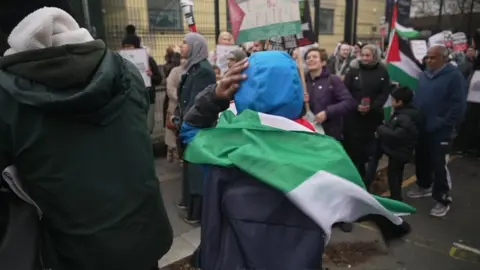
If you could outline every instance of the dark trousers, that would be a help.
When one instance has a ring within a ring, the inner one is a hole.
[[[449,140],[443,140],[439,138],[433,133],[423,133],[420,134],[415,156],[416,174],[418,187],[426,189],[432,187],[432,197],[438,202],[447,205],[451,203],[450,193],[451,185],[450,173],[448,171],[446,158],[448,153],[450,144]]]
[[[480,104],[476,103],[468,103],[464,121],[460,126],[458,135],[455,140],[455,145],[456,150],[467,152],[473,152],[473,154],[480,155]]]
[[[390,198],[395,200],[402,201],[402,188],[403,176],[405,164],[405,162],[391,158],[389,158],[388,165],[387,173],[388,181],[390,192]]]
[[[374,140],[369,147],[369,155],[365,172],[363,176],[362,176],[367,189],[368,190],[373,182],[374,182],[377,172],[379,161],[383,154],[383,152],[378,139]]]

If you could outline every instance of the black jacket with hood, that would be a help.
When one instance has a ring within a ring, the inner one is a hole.
[[[378,128],[377,132],[383,152],[389,157],[405,163],[410,160],[412,156],[418,140],[419,128],[422,122],[422,117],[420,111],[411,104],[397,108],[396,108],[391,118]]]
[[[149,269],[169,249],[172,242],[172,231],[164,207],[156,175],[150,137],[147,127],[148,96],[142,79],[135,67],[107,48],[101,40],[85,43],[23,52],[3,57],[0,61],[0,170],[10,165],[15,165],[27,191],[45,214],[41,222],[45,244],[44,259],[50,269],[84,270],[89,269]]]

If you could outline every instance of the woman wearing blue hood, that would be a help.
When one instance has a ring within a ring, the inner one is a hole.
[[[241,61],[230,68],[218,84],[209,86],[197,96],[194,104],[185,116],[180,135],[184,143],[188,144],[184,159],[196,164],[203,164],[204,189],[200,254],[200,268],[209,270],[246,269],[288,270],[293,269],[322,269],[322,254],[331,234],[331,227],[338,222],[352,222],[369,217],[385,221],[379,230],[386,236],[400,237],[409,231],[408,225],[380,205],[365,189],[358,173],[339,142],[328,136],[316,133],[311,125],[301,120],[305,112],[303,88],[296,63],[287,53],[275,51],[254,53],[247,61]],[[317,184],[308,185],[300,184],[305,192],[295,193],[296,181],[315,176],[317,171],[338,168],[338,176],[319,176]],[[234,101],[238,114],[224,111],[218,121],[218,114],[228,108],[235,92]]]

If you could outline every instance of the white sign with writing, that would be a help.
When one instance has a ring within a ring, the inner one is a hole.
[[[428,50],[427,46],[427,42],[424,40],[411,40],[410,42],[411,48],[415,58],[420,62],[422,62],[424,57],[427,55],[427,50]]]
[[[479,103],[480,103],[480,71],[475,71],[471,79],[469,89],[467,100],[468,102]]]
[[[139,48],[141,49],[123,50],[119,51],[119,54],[125,59],[133,63],[140,73],[144,81],[146,87],[151,87],[151,80],[150,76],[147,75],[147,70],[150,70],[147,51],[145,48]]]
[[[302,32],[301,27],[299,4],[299,0],[229,0],[229,13],[235,16],[231,16],[232,26],[235,38],[240,43],[249,41],[262,40],[278,36],[296,35]]]
[[[428,39],[429,47],[436,46],[436,45],[445,46],[445,36],[443,32],[439,33],[438,33],[434,35],[433,35]]]

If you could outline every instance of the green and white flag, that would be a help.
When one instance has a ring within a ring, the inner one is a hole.
[[[406,27],[398,23],[397,20],[398,15],[397,4],[395,4],[392,17],[392,31],[389,42],[387,55],[386,59],[388,72],[391,80],[398,83],[403,86],[406,86],[415,91],[418,84],[418,79],[422,71],[417,60],[415,58],[410,45],[409,39],[420,37],[420,32],[416,31],[415,29]],[[384,106],[385,110],[385,115],[387,119],[390,116],[391,112],[391,102],[390,98]]]
[[[330,237],[332,225],[338,222],[354,222],[367,217],[381,217],[382,221],[386,222],[393,235],[399,236],[405,234],[408,226],[399,216],[414,213],[415,209],[404,203],[372,195],[368,193],[358,172],[339,142],[328,136],[319,134],[291,120],[281,117],[246,110],[237,116],[228,110],[223,113],[219,122],[215,128],[201,130],[186,149],[185,159],[191,163],[206,164],[238,168],[266,184],[281,191],[302,211],[320,226],[325,231],[327,243]]]
[[[228,10],[232,27],[232,33],[237,43],[242,43],[250,41],[270,39],[268,38],[294,35],[302,33],[299,4],[298,0],[267,0],[261,1],[255,0],[228,0]]]

